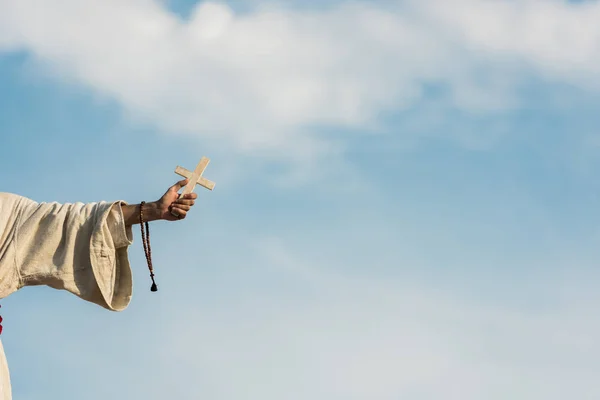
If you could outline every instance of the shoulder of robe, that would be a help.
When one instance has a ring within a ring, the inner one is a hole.
[[[11,193],[4,192],[0,192],[0,209],[15,207],[19,207],[32,205],[36,205],[37,203],[30,199],[23,196]]]
[[[0,216],[4,215],[17,213],[22,215],[22,213],[26,210],[35,208],[38,204],[38,203],[30,199],[23,196],[11,193],[0,192]]]
[[[36,202],[23,196],[16,194],[12,193],[0,192],[0,208],[9,207],[19,207],[37,204]]]

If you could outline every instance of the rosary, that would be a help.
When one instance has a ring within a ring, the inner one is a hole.
[[[145,254],[152,282],[151,291],[155,293],[158,289],[154,277],[154,271],[152,263],[151,255],[150,238],[150,234],[148,221],[144,221],[143,211],[144,201],[142,201],[140,207],[140,221],[142,241]]]

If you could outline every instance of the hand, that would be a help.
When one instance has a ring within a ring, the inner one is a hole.
[[[197,197],[197,193],[191,193],[184,196],[180,196],[179,191],[182,188],[188,183],[187,179],[178,182],[169,188],[163,196],[156,202],[158,209],[160,219],[171,221],[183,220],[194,204]]]

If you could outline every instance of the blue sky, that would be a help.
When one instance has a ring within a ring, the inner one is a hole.
[[[130,253],[135,281],[134,300],[125,312],[112,313],[50,288],[27,288],[2,300],[3,341],[10,363],[15,399],[282,399],[462,399],[598,399],[599,324],[596,317],[600,184],[597,180],[600,144],[599,2],[458,0],[450,5],[444,1],[328,2],[261,1],[220,3],[175,1],[19,1],[0,4],[0,189],[43,201],[154,200],[176,180],[175,165],[193,168],[202,155],[212,158],[204,176],[218,183],[213,193],[202,189],[193,215],[179,224],[152,224],[153,252],[160,292],[152,294],[138,231]]]

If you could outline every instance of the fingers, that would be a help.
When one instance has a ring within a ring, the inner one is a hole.
[[[181,201],[183,200],[187,201],[191,200],[192,201],[194,200],[199,196],[195,193],[190,193],[179,197],[177,200],[177,201]]]
[[[195,199],[197,198],[197,194],[193,193],[191,193],[183,196],[181,196],[171,204],[173,206],[178,205],[193,206],[195,203]]]
[[[196,203],[195,202],[194,200],[181,199],[179,199],[172,203],[172,206],[178,205],[187,206],[192,206]]]
[[[192,193],[181,196],[170,205],[170,214],[176,219],[184,219],[191,208],[195,204],[195,200],[197,197],[197,193]]]
[[[189,212],[190,207],[188,206],[173,206],[171,209],[170,214],[176,219],[180,219],[178,220],[184,219],[187,215],[188,210]]]
[[[170,211],[172,215],[177,216],[183,213],[187,213],[191,208],[193,205],[193,201],[187,201],[192,203],[190,204],[183,204],[178,201],[178,202],[173,203],[170,208],[172,209]]]
[[[175,211],[180,210],[188,211],[191,209],[192,205],[180,204],[173,204],[171,208],[172,212],[174,209]]]

